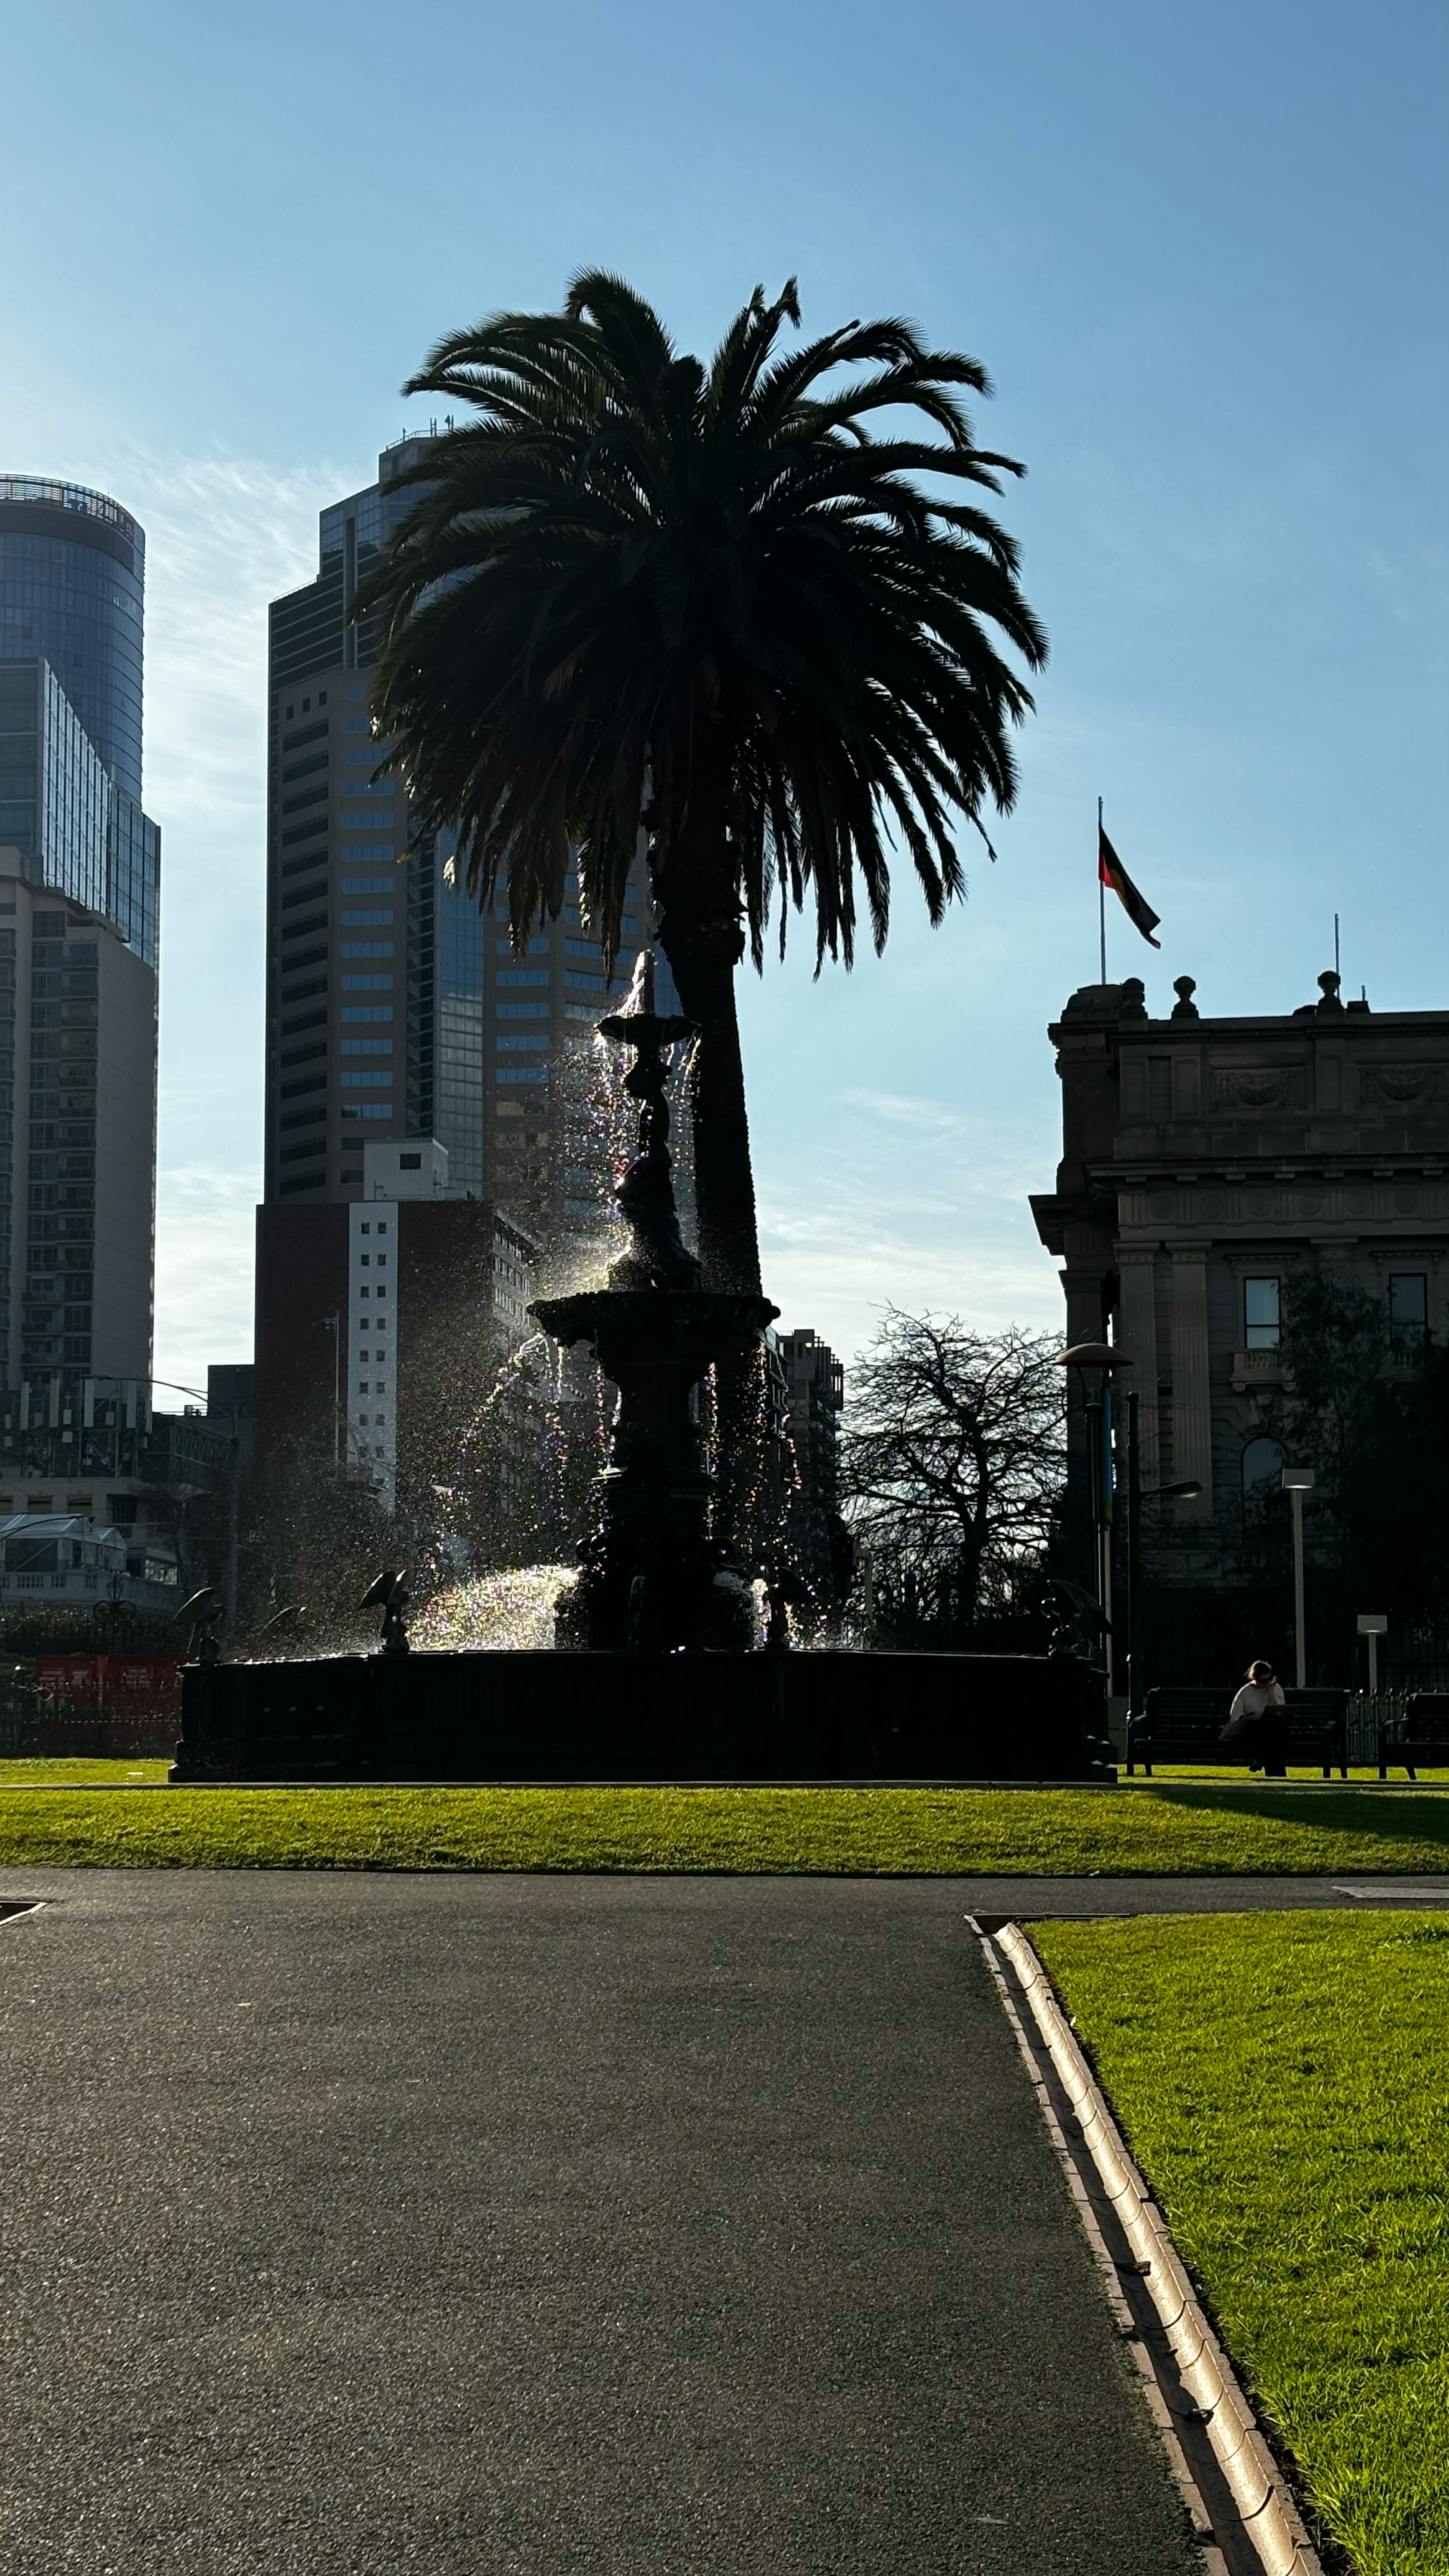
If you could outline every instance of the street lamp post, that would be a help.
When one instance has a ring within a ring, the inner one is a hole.
[[[1294,1571],[1294,1613],[1296,1686],[1301,1690],[1305,1687],[1306,1677],[1303,1523],[1303,1495],[1315,1486],[1315,1471],[1301,1467],[1284,1467],[1281,1478],[1282,1488],[1289,1494],[1291,1503]]]
[[[1129,1719],[1141,1713],[1143,1666],[1140,1630],[1141,1509],[1139,1422],[1140,1396],[1135,1388],[1127,1394],[1128,1522],[1127,1580],[1127,1674]]]
[[[1127,1355],[1103,1341],[1075,1344],[1059,1355],[1057,1364],[1080,1372],[1086,1423],[1092,1514],[1094,1587],[1102,1622],[1108,1700],[1115,1692],[1115,1662],[1112,1614],[1111,1516],[1112,1456],[1110,1413],[1110,1378],[1113,1371],[1133,1365]],[[1089,1392],[1085,1383],[1088,1371],[1097,1376],[1096,1392]]]
[[[1367,1640],[1368,1650],[1369,1694],[1376,1699],[1378,1691],[1378,1639],[1387,1633],[1388,1622],[1386,1614],[1361,1614],[1357,1616],[1357,1632]]]
[[[1143,1493],[1140,1481],[1139,1417],[1140,1396],[1135,1389],[1127,1395],[1128,1442],[1127,1652],[1129,1717],[1141,1716],[1145,1701],[1145,1663],[1140,1612],[1141,1586],[1141,1511],[1143,1500],[1194,1499],[1203,1491],[1199,1480],[1187,1479]]]

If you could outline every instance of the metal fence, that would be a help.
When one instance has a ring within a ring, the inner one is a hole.
[[[0,1708],[0,1758],[63,1759],[168,1757],[174,1752],[178,1730],[176,1716],[154,1711],[113,1711],[37,1705],[34,1700],[27,1706]]]
[[[1349,1700],[1347,1720],[1347,1759],[1350,1767],[1376,1766],[1378,1761],[1379,1731],[1381,1727],[1397,1727],[1404,1717],[1408,1696],[1400,1691],[1381,1691],[1376,1694],[1357,1692]]]

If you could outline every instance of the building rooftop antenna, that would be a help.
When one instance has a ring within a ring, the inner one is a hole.
[[[1340,971],[1340,935],[1339,914],[1335,911],[1334,918],[1334,965],[1336,976]]]

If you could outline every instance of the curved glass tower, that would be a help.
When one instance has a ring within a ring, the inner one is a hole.
[[[141,806],[144,534],[111,498],[56,479],[0,474],[0,1481],[82,1485],[82,1432],[118,1403],[132,1428],[145,1418],[151,1365],[156,1093],[156,956],[160,834]],[[104,1509],[89,1492],[66,1508]]]
[[[39,658],[49,665],[111,780],[138,801],[142,792],[142,666],[145,538],[137,522],[114,499],[81,486],[40,477],[0,474],[0,659]]]

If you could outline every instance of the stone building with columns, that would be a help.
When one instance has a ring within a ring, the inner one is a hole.
[[[1190,1616],[1186,1593],[1230,1589],[1246,1504],[1273,1491],[1282,1458],[1265,1421],[1284,1382],[1279,1313],[1287,1279],[1305,1267],[1333,1265],[1381,1303],[1399,1345],[1449,1337],[1449,1010],[1373,1013],[1366,999],[1342,1001],[1336,974],[1321,975],[1318,998],[1281,1016],[1204,1015],[1185,976],[1168,1017],[1151,1016],[1140,980],[1078,989],[1050,1031],[1062,1084],[1063,1150],[1055,1191],[1030,1200],[1041,1241],[1061,1259],[1068,1344],[1108,1337],[1133,1364],[1121,1382],[1138,1392],[1142,1489],[1196,1479],[1200,1496],[1147,1512],[1148,1584],[1178,1594],[1170,1622],[1184,1641],[1223,1624]],[[1086,1445],[1073,1442],[1071,1476],[1085,1513]]]

